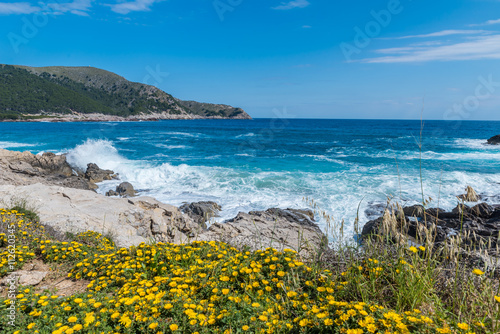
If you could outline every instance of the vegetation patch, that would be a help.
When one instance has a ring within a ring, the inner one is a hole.
[[[451,317],[420,307],[425,305],[425,297],[416,300],[411,296],[428,294],[422,291],[433,288],[425,285],[427,272],[425,268],[428,257],[425,247],[410,247],[394,262],[372,258],[360,264],[353,261],[346,271],[339,274],[326,268],[325,264],[307,264],[292,250],[277,251],[271,248],[253,252],[243,251],[220,242],[196,242],[189,244],[144,244],[134,247],[118,249],[110,239],[91,231],[75,235],[72,241],[54,240],[39,222],[29,220],[22,212],[1,209],[2,224],[15,227],[16,243],[16,268],[20,268],[28,261],[35,259],[66,269],[63,278],[89,282],[85,292],[78,292],[70,296],[62,296],[55,290],[40,291],[35,287],[19,286],[16,298],[16,326],[11,326],[2,321],[1,333],[49,333],[53,334],[92,333],[356,333],[457,333],[488,332],[486,326],[491,326],[497,319],[479,319],[473,323],[457,322]],[[377,286],[397,286],[408,290],[406,299],[404,291],[398,296],[400,302],[395,309],[387,308],[377,295]],[[0,247],[4,259],[8,252],[10,228],[0,236]],[[0,312],[5,314],[12,300],[2,296],[0,300]],[[3,262],[0,272],[3,277],[8,274],[7,266]],[[476,276],[483,276],[482,272],[476,272]],[[364,302],[366,296],[374,297]],[[499,296],[491,296],[500,302]]]

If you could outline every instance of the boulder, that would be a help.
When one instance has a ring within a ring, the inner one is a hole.
[[[491,145],[500,145],[500,135],[495,135],[497,136],[494,136],[487,140],[487,143]]]
[[[29,286],[33,286],[37,285],[47,276],[48,272],[44,271],[34,271],[21,270],[14,272],[10,275],[1,281],[1,285],[9,285],[10,281],[15,280],[17,283],[17,285]]]
[[[197,223],[205,229],[207,228],[206,222],[213,218],[218,216],[219,211],[221,210],[221,206],[214,202],[210,201],[202,201],[200,202],[196,202],[182,205],[180,208],[181,211],[187,214]]]
[[[0,185],[0,201],[7,203],[13,199],[23,197],[31,207],[35,207],[41,222],[55,232],[65,235],[68,231],[74,234],[90,230],[111,236],[118,247],[127,247],[149,241],[173,242],[177,243],[188,242],[202,232],[201,227],[176,207],[159,202],[149,197],[136,197],[132,199],[106,197],[91,191],[38,184],[24,186]]]
[[[104,170],[98,167],[98,165],[93,163],[89,163],[87,166],[87,169],[85,173],[85,178],[91,182],[96,183],[103,182],[101,181],[116,179],[117,175],[111,170]]]
[[[117,186],[116,191],[121,197],[132,197],[136,196],[136,192],[132,184],[128,182],[123,182],[119,185]]]
[[[208,230],[204,232],[197,237],[198,240],[213,240],[226,242],[237,247],[241,247],[246,246],[253,250],[271,247],[281,250],[286,248],[296,250],[301,256],[312,257],[328,247],[328,241],[326,237],[313,219],[314,215],[311,210],[279,209],[274,208],[263,211],[254,211],[247,213],[240,212],[235,218],[228,220],[223,223],[215,223],[210,226]]]
[[[135,190],[132,184],[128,182],[122,182],[117,186],[115,190],[110,190],[106,192],[106,196],[111,196],[130,197],[135,197],[137,192]]]

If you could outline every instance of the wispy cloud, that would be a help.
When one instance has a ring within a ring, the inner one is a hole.
[[[371,58],[360,60],[364,63],[403,63],[418,62],[441,61],[468,60],[493,59],[500,59],[500,34],[496,34],[489,36],[477,36],[474,40],[463,42],[456,42],[452,44],[435,46],[423,47],[412,46],[388,49],[380,49],[375,52],[392,55],[388,56]]]
[[[6,3],[2,3],[4,2],[0,3],[0,15],[22,14],[30,14],[35,12],[39,12],[41,9],[40,7],[31,5],[31,4],[26,2]]]
[[[421,38],[442,37],[446,36],[457,35],[469,35],[486,34],[491,32],[484,30],[443,30],[437,32],[426,34],[415,35],[411,35],[399,37],[391,38],[394,39],[400,39]]]
[[[489,20],[485,22],[478,24],[472,24],[468,26],[484,26],[500,24],[500,19],[495,19],[497,20]]]
[[[76,15],[87,16],[89,11],[92,6],[92,0],[74,0],[73,2],[63,3],[48,3],[47,6],[56,14],[60,14],[69,12]]]
[[[92,0],[75,0],[72,2],[66,2],[40,3],[40,6],[34,6],[31,4],[26,2],[4,3],[0,3],[0,15],[24,14],[41,13],[61,14],[66,13],[70,13],[78,15],[88,15],[87,13],[90,9],[92,5]]]
[[[272,9],[279,10],[288,10],[296,8],[304,8],[310,5],[309,1],[307,0],[295,0],[287,2],[282,2],[279,6],[273,7],[272,8]]]
[[[115,4],[110,6],[112,10],[113,11],[120,14],[127,14],[131,12],[140,11],[150,11],[153,4],[161,1],[163,0],[136,0],[134,1],[126,2]]]

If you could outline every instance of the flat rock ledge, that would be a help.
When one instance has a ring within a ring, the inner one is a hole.
[[[238,247],[246,246],[253,250],[271,247],[281,250],[288,248],[298,251],[301,255],[310,256],[328,244],[326,238],[315,222],[313,213],[308,210],[282,209],[269,209],[265,211],[255,211],[248,213],[239,213],[235,218],[222,223],[214,223],[206,230],[201,220],[190,212],[185,213],[175,206],[162,203],[150,197],[117,198],[105,196],[91,191],[37,183],[28,185],[0,185],[0,201],[6,205],[21,198],[39,214],[41,224],[52,227],[54,232],[63,235],[70,233],[74,234],[91,230],[111,237],[118,247],[127,247],[146,242],[188,243],[195,240],[204,241],[222,241]]]

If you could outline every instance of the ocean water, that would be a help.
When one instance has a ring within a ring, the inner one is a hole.
[[[472,186],[489,203],[500,204],[500,146],[485,145],[486,139],[500,133],[500,122],[464,122],[426,121],[422,130],[421,121],[364,120],[263,119],[250,120],[210,120],[143,122],[81,123],[0,123],[0,148],[21,151],[67,153],[68,161],[76,168],[84,169],[89,162],[97,163],[100,167],[118,172],[123,180],[131,182],[142,194],[152,196],[163,202],[179,205],[185,202],[209,200],[219,203],[223,208],[219,221],[233,217],[240,211],[263,210],[271,207],[292,208],[305,208],[309,205],[303,198],[314,199],[317,205],[339,222],[344,219],[347,232],[351,231],[359,207],[361,225],[374,216],[373,208],[378,204],[384,204],[389,196],[405,204],[414,204],[422,200],[421,179],[425,197],[433,197],[431,205],[451,210],[457,203],[456,195],[462,194],[467,185]],[[98,191],[102,193],[114,188],[120,181],[107,181],[101,183]],[[318,216],[320,227],[326,223]]]

